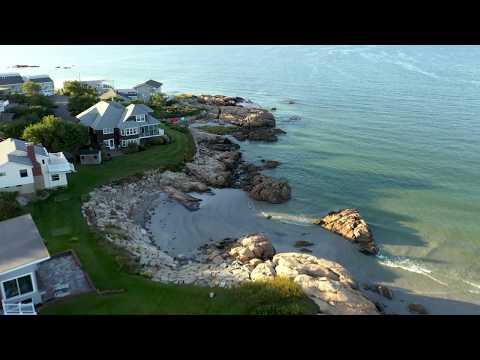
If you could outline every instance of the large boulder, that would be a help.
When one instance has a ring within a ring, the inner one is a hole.
[[[377,315],[379,313],[374,303],[367,299],[359,290],[356,283],[349,274],[340,264],[310,255],[295,253],[281,253],[274,256],[272,262],[277,276],[283,276],[294,280],[294,282],[301,286],[306,295],[310,297],[318,306],[322,313],[334,315]]]
[[[242,263],[246,263],[253,259],[269,260],[274,256],[275,250],[270,241],[267,237],[262,234],[252,234],[242,238],[233,245],[229,252],[230,257],[231,256]]]
[[[351,241],[358,244],[362,253],[373,255],[378,254],[378,248],[375,243],[371,232],[367,224],[361,216],[358,209],[349,208],[331,212],[321,219],[315,220],[313,223],[319,225],[328,230],[334,232]]]
[[[276,180],[270,177],[263,175],[256,175],[253,179],[249,193],[250,197],[256,200],[261,201],[265,201],[276,204],[285,202],[289,200],[291,196],[291,189],[287,181]]]
[[[250,274],[250,277],[252,281],[258,281],[272,279],[276,276],[276,272],[274,267],[271,261],[267,260],[266,262],[263,262],[257,265],[254,269]]]
[[[158,181],[160,186],[164,187],[169,186],[174,187],[183,192],[205,192],[209,190],[208,186],[201,182],[191,178],[186,174],[182,172],[178,172],[164,171]]]

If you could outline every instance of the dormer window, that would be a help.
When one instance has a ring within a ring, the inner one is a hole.
[[[144,114],[139,114],[141,115],[137,115],[135,116],[136,122],[145,122],[146,120],[146,115]]]

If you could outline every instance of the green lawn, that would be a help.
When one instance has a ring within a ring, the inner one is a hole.
[[[98,166],[79,166],[77,172],[69,177],[69,185],[67,189],[54,194],[47,199],[32,204],[29,209],[43,237],[46,241],[49,251],[53,254],[73,248],[98,289],[103,290],[125,289],[123,293],[106,295],[88,294],[55,302],[40,308],[40,314],[237,314],[260,313],[312,313],[317,309],[312,302],[297,290],[293,284],[276,283],[265,286],[259,284],[244,286],[236,290],[204,288],[200,287],[161,284],[127,271],[126,255],[105,242],[99,233],[87,225],[81,214],[81,204],[89,192],[100,185],[153,168],[177,167],[194,154],[194,145],[190,135],[168,129],[167,132],[173,140],[171,144],[151,147],[145,151],[115,158]],[[217,295],[211,300],[209,294],[212,290]]]

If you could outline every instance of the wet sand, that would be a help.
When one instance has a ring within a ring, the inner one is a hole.
[[[190,211],[177,202],[169,199],[164,194],[152,203],[154,207],[149,228],[152,232],[156,244],[171,255],[192,255],[198,247],[210,241],[218,241],[228,237],[236,238],[253,232],[263,232],[272,240],[277,252],[299,251],[293,244],[299,240],[305,240],[315,244],[309,248],[314,255],[336,261],[344,266],[356,278],[360,285],[367,282],[382,284],[391,288],[394,293],[394,300],[389,300],[369,291],[364,291],[365,295],[385,306],[385,313],[408,314],[407,304],[412,303],[419,303],[425,306],[430,314],[480,314],[480,306],[471,303],[448,299],[448,292],[444,285],[438,283],[424,275],[404,271],[397,268],[392,268],[381,264],[378,258],[361,254],[354,245],[346,240],[315,225],[295,223],[277,215],[268,220],[264,214],[256,209],[256,202],[250,199],[246,193],[237,189],[213,189],[214,194],[190,194],[202,199],[199,211]],[[421,292],[413,292],[405,289],[426,289]]]

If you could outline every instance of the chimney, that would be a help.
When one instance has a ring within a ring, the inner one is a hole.
[[[42,176],[42,172],[41,165],[37,162],[34,148],[34,144],[28,143],[27,144],[27,155],[31,161],[33,166],[32,172],[34,177],[37,176]]]

